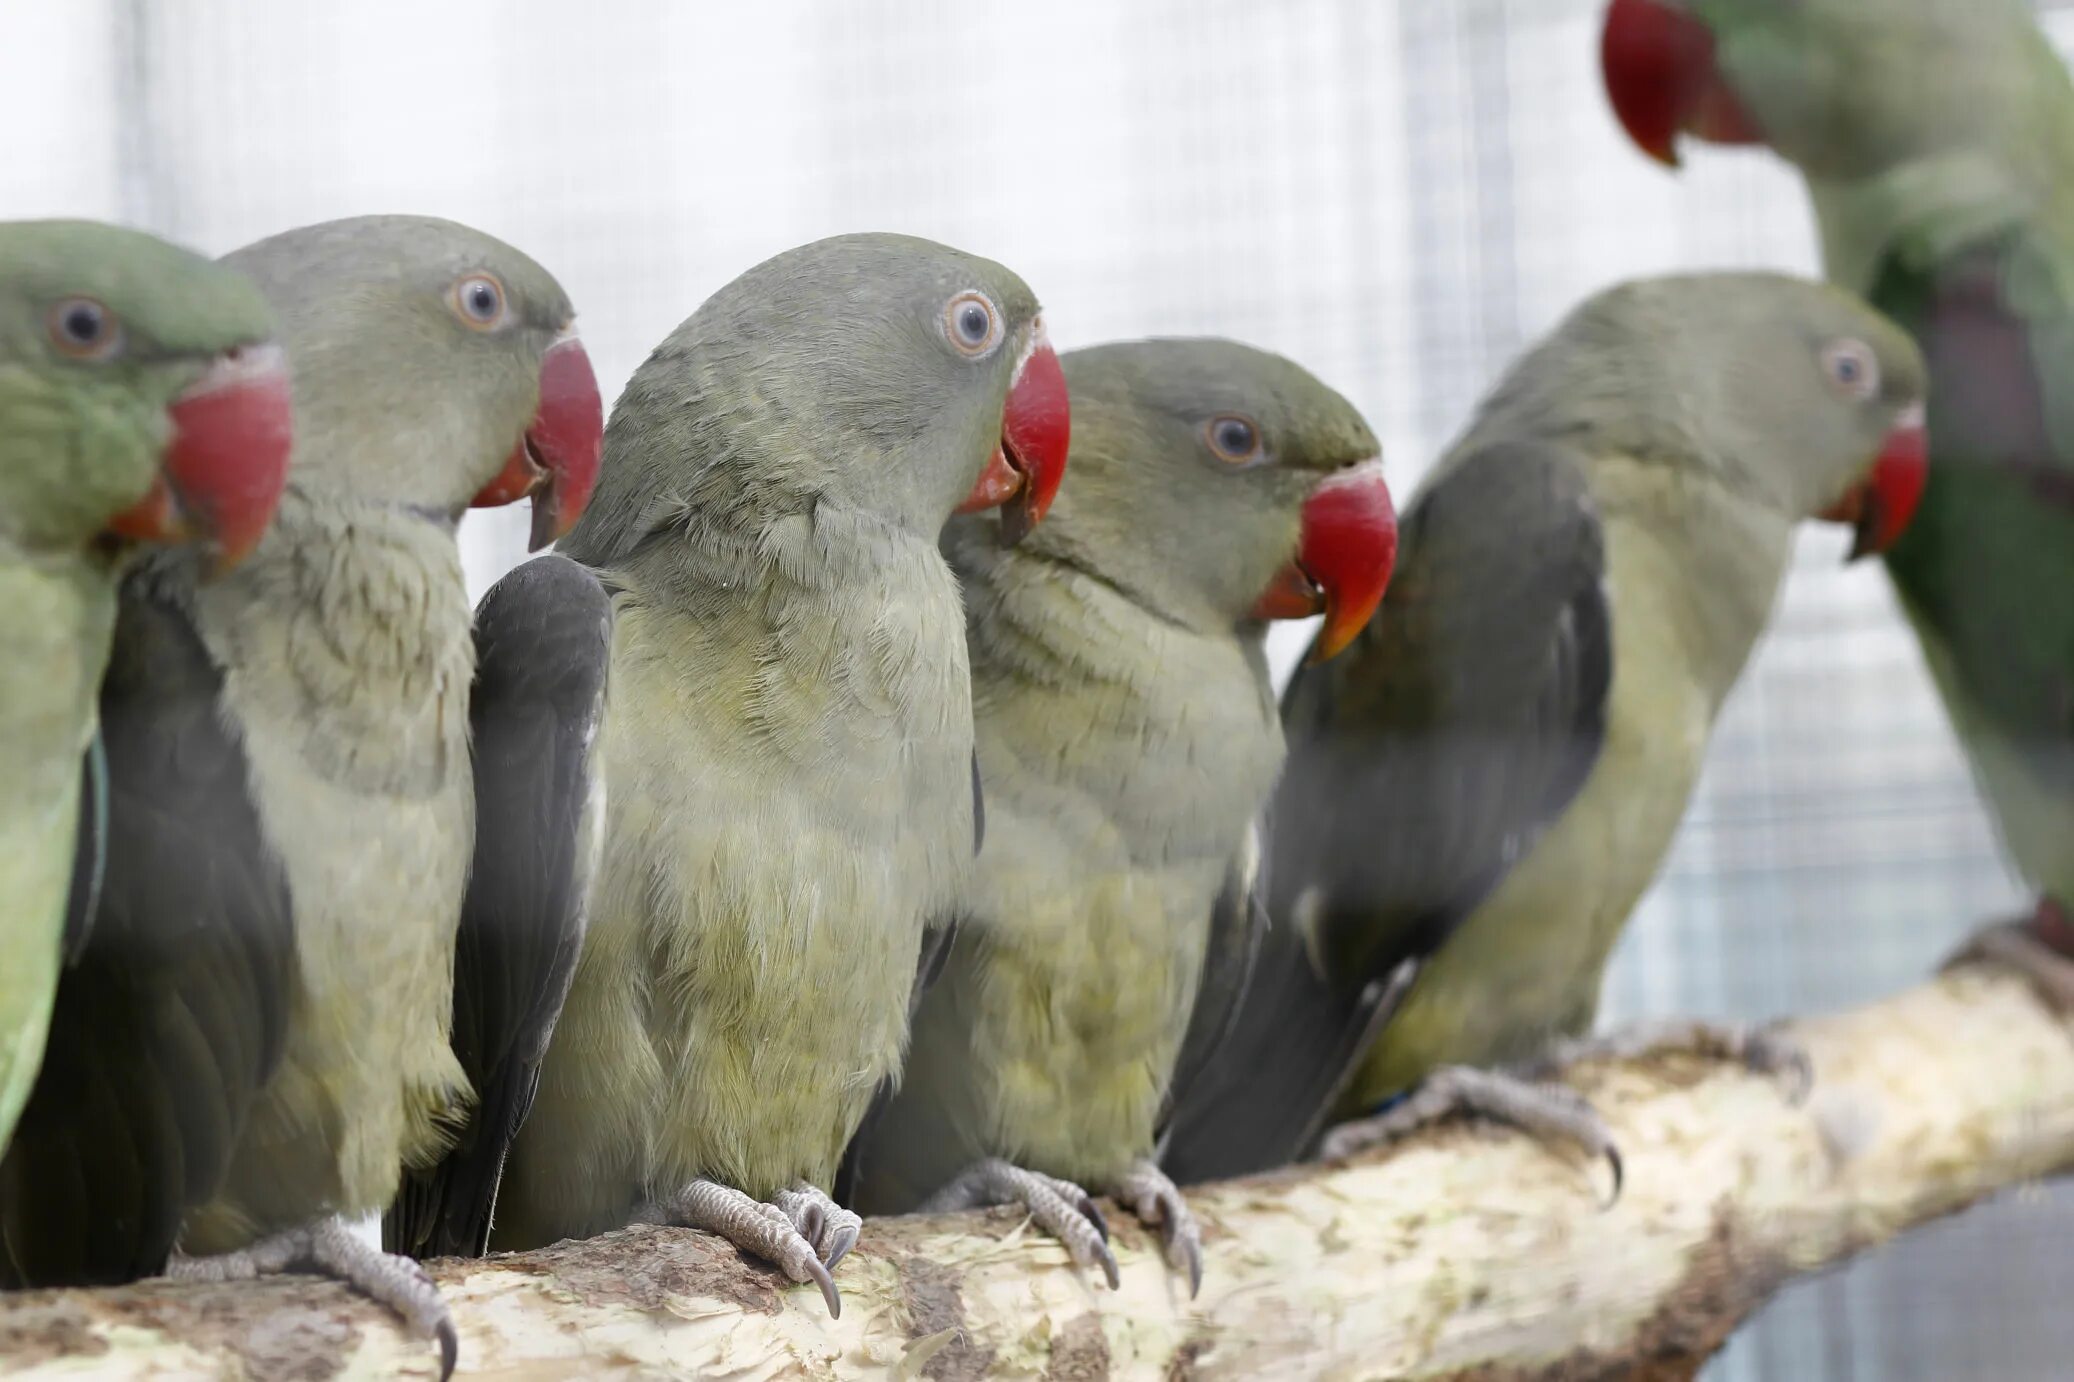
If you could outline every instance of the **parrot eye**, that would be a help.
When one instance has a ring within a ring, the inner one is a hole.
[[[1823,367],[1831,382],[1845,396],[1859,400],[1868,400],[1878,395],[1880,384],[1879,366],[1870,348],[1862,342],[1852,339],[1831,343],[1822,353]]]
[[[1002,334],[998,312],[989,298],[977,290],[966,290],[953,297],[944,309],[944,331],[951,344],[966,356],[976,358],[986,355],[999,343]]]
[[[1221,414],[1211,419],[1205,426],[1205,437],[1211,449],[1220,459],[1235,465],[1249,464],[1261,458],[1262,450],[1258,426],[1248,418],[1235,414]]]
[[[100,303],[90,298],[79,297],[61,300],[51,308],[47,317],[47,331],[54,346],[62,353],[74,359],[93,361],[108,360],[121,349],[124,339],[119,320]]]
[[[502,325],[506,316],[506,302],[504,288],[496,276],[486,273],[474,273],[457,280],[449,291],[450,305],[466,326],[479,331],[493,330]]]

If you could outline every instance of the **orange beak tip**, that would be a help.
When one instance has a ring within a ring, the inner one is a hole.
[[[472,498],[470,507],[500,507],[530,496],[534,506],[530,532],[531,549],[536,551],[565,535],[578,522],[595,488],[601,464],[604,423],[601,393],[585,349],[574,333],[565,333],[543,354],[539,378],[539,400],[533,418],[509,454],[501,471]]]

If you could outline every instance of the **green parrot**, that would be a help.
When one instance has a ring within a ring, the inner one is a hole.
[[[1069,420],[1066,388],[1029,288],[1002,266],[921,239],[869,233],[832,238],[782,253],[724,286],[650,354],[613,410],[596,501],[561,550],[599,572],[612,593],[611,696],[598,747],[608,785],[603,853],[589,897],[589,929],[528,1118],[512,1149],[490,1243],[501,1250],[597,1233],[641,1218],[713,1230],[840,1305],[830,1270],[855,1240],[860,1222],[825,1193],[877,1086],[899,1066],[926,929],[948,918],[970,872],[979,821],[968,669],[957,585],[936,544],[953,509],[1003,507],[996,533],[1014,541],[1042,517],[1064,469]]]
[[[1381,600],[1395,547],[1395,522],[1374,436],[1352,405],[1304,370],[1278,356],[1221,340],[1148,340],[1073,352],[1062,361],[1076,412],[1068,486],[1044,529],[1007,551],[974,519],[953,522],[942,547],[964,586],[980,770],[990,826],[943,971],[920,1001],[902,1082],[853,1149],[854,1205],[867,1215],[1016,1201],[1115,1285],[1117,1268],[1088,1189],[1113,1194],[1162,1233],[1169,1261],[1200,1283],[1200,1232],[1182,1197],[1154,1162],[1156,1134],[1178,1090],[1211,1053],[1255,943],[1251,826],[1280,767],[1284,746],[1263,650],[1265,619],[1328,614],[1321,652],[1352,638]]]
[[[348,1280],[438,1338],[451,1371],[455,1333],[429,1277],[357,1239],[339,1220],[384,1209],[404,1168],[435,1160],[471,1093],[449,1042],[453,950],[475,828],[468,738],[474,649],[455,529],[465,508],[535,494],[536,537],[551,537],[576,518],[596,473],[603,412],[566,295],[546,271],[509,245],[448,221],[385,215],[305,227],[251,245],[223,261],[252,278],[273,308],[295,382],[298,427],[287,490],[269,532],[236,572],[202,582],[194,559],[179,552],[140,563],[125,577],[100,711],[109,769],[107,875],[84,942],[61,978],[45,1064],[0,1172],[0,1280],[31,1285],[121,1281],[162,1271],[217,1280],[304,1265]]]
[[[288,386],[265,301],[243,276],[143,233],[86,221],[0,222],[0,638],[11,652],[0,668],[0,779],[8,784],[0,817],[0,1151],[4,1151],[41,1062],[73,890],[82,760],[95,733],[94,703],[114,627],[117,581],[137,542],[206,541],[225,570],[248,553],[271,517],[286,471],[290,429]],[[80,895],[98,885],[98,832],[89,820]]]
[[[1339,1156],[1461,1110],[1499,1118],[1609,1157],[1618,1191],[1619,1153],[1598,1117],[1567,1087],[1526,1082],[1552,1048],[1592,1026],[1608,954],[1663,859],[1698,775],[1714,720],[1769,616],[1801,520],[1825,516],[1855,523],[1860,551],[1882,548],[1905,526],[1923,484],[1923,360],[1900,329],[1837,288],[1782,276],[1736,273],[1635,281],[1592,297],[1509,370],[1422,486],[1404,521],[1401,558],[1381,610],[1341,658],[1300,670],[1284,695],[1288,764],[1264,814],[1263,885],[1271,926],[1227,1051],[1178,1112],[1166,1164],[1181,1183],[1261,1170],[1311,1151],[1328,1120],[1361,1118],[1325,1139],[1324,1153]],[[1688,1025],[1617,1038],[1616,1050],[1670,1044],[1737,1055],[1769,1069],[1796,1055],[1769,1035]]]
[[[1674,164],[1680,134],[1731,143],[1764,142],[1802,171],[1817,214],[1828,275],[1901,322],[1925,353],[1932,383],[1931,477],[1918,520],[1886,556],[1887,567],[2010,856],[2040,898],[2030,917],[1986,931],[1969,951],[2014,964],[2061,1010],[2074,1010],[2074,550],[2074,84],[2022,0],[1619,0],[1609,8],[1601,57],[1614,111],[1644,150]]]

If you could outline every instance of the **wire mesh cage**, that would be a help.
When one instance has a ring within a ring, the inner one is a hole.
[[[1398,492],[1407,494],[1505,362],[1594,288],[1634,275],[1691,267],[1818,268],[1812,226],[1797,178],[1762,152],[1711,155],[1674,180],[1632,154],[1606,110],[1593,57],[1596,0],[1150,0],[997,7],[928,0],[738,6],[646,0],[367,0],[351,6],[8,0],[0,4],[0,217],[64,214],[126,221],[215,254],[287,226],[367,211],[415,211],[463,219],[527,248],[571,289],[608,403],[644,353],[716,286],[776,250],[843,229],[907,230],[1008,262],[1041,294],[1058,345],[1176,333],[1227,335],[1291,355],[1347,394],[1375,423]],[[1707,769],[1666,868],[1630,927],[1606,981],[1602,1023],[1670,1013],[1759,1018],[1861,1002],[1921,977],[1972,925],[2021,901],[1882,572],[1843,564],[1838,535],[1806,534],[1775,622],[1718,725]],[[1786,1292],[1711,1365],[1720,1379],[2057,1377],[2074,1354],[2074,1315],[2064,1308],[2074,1194],[2028,1191]],[[524,552],[523,513],[469,517],[463,547],[476,594]],[[1272,647],[1285,672],[1308,632],[1282,629]],[[2074,53],[2074,15],[2051,6],[2050,32]]]

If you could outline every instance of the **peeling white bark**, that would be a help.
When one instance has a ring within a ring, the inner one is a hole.
[[[1344,1168],[1309,1167],[1201,1190],[1191,1196],[1205,1227],[1206,1272],[1198,1302],[1163,1267],[1155,1244],[1120,1211],[1112,1215],[1123,1288],[1112,1294],[1008,1213],[869,1221],[861,1245],[837,1270],[845,1312],[830,1322],[814,1289],[791,1287],[703,1233],[645,1228],[484,1262],[443,1262],[437,1269],[462,1330],[462,1372],[507,1377],[951,1377],[1685,1377],[1788,1277],[1829,1264],[2004,1188],[2074,1167],[2074,1031],[2049,1016],[2020,981],[1980,972],[1954,975],[1854,1013],[1799,1024],[1817,1071],[1813,1097],[1795,1109],[1772,1082],[1685,1057],[1572,1071],[1611,1122],[1628,1159],[1628,1189],[1617,1208],[1601,1211],[1605,1170],[1565,1161],[1503,1129],[1455,1125]],[[218,1287],[154,1282],[119,1290],[30,1293],[0,1299],[0,1375],[126,1378],[432,1375],[433,1347],[402,1336],[382,1312],[329,1283],[292,1279]]]

